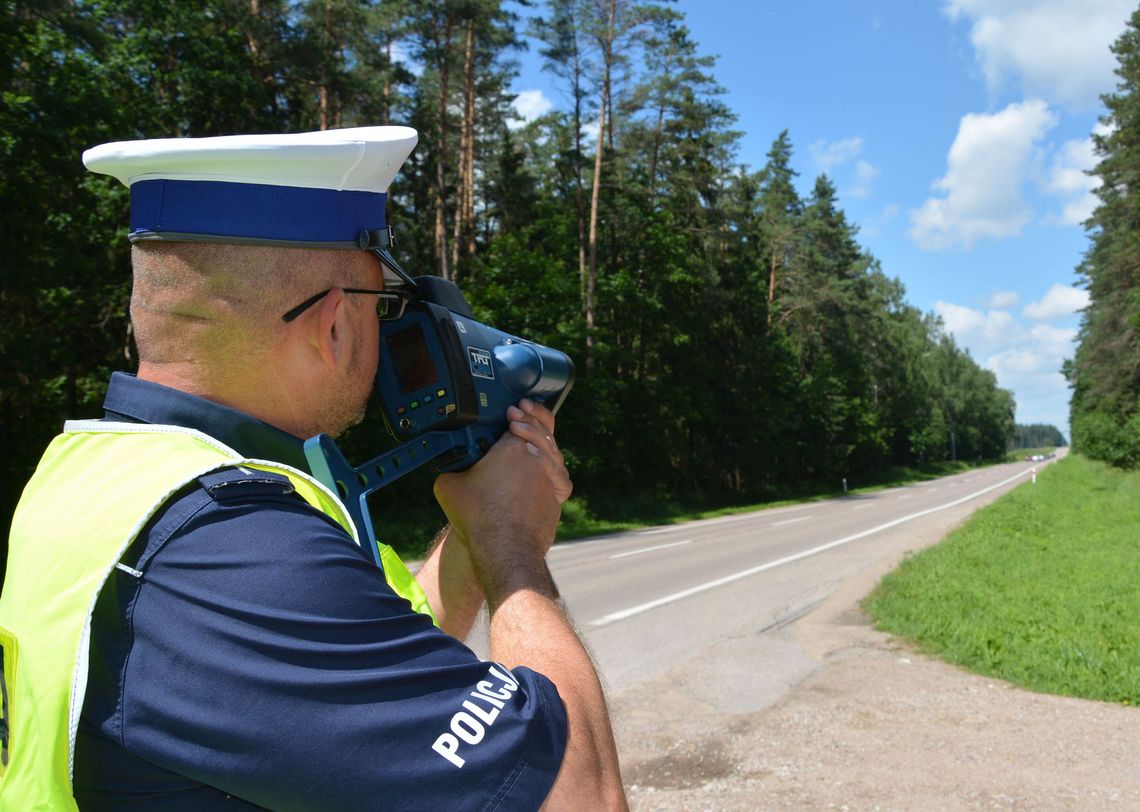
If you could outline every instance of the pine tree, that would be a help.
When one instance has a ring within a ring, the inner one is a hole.
[[[1083,315],[1076,358],[1064,368],[1073,389],[1071,416],[1074,449],[1123,466],[1140,465],[1140,236],[1140,185],[1135,181],[1140,162],[1140,11],[1136,11],[1113,49],[1119,62],[1116,72],[1119,80],[1116,92],[1102,97],[1109,113],[1103,119],[1109,131],[1093,137],[1102,159],[1094,171],[1102,181],[1096,192],[1101,202],[1088,223],[1091,245],[1078,271],[1090,294],[1090,304]]]

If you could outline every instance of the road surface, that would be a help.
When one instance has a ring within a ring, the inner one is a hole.
[[[692,690],[727,711],[750,710],[770,704],[815,667],[810,658],[796,651],[770,650],[765,635],[812,610],[841,584],[895,552],[901,538],[929,536],[931,527],[942,533],[965,516],[1023,482],[1046,463],[1019,462],[990,467],[889,490],[559,544],[549,554],[550,567],[574,621],[582,631],[611,697],[616,697],[693,660],[707,661],[705,682]],[[484,622],[469,642],[482,656],[487,653]],[[739,638],[748,637],[748,646],[740,647]]]
[[[1140,778],[1133,769],[1140,752],[1140,709],[1027,693],[908,652],[871,629],[857,602],[902,556],[937,542],[978,508],[1031,479],[1048,462],[1006,464],[883,491],[558,545],[550,553],[551,570],[598,666],[609,696],[627,790],[633,810],[850,808],[855,809],[1095,809],[1140,808]],[[486,657],[485,624],[479,624],[471,646]]]

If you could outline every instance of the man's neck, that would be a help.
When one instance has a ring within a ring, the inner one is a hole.
[[[262,376],[261,386],[253,385],[240,386],[212,384],[203,379],[195,365],[177,364],[156,364],[140,363],[137,378],[166,386],[242,412],[301,439],[305,439],[319,433],[320,429],[299,418],[305,412],[281,384],[281,378],[273,375]]]

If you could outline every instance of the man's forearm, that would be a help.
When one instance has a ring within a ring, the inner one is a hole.
[[[455,534],[455,530],[449,526],[441,530],[434,540],[428,554],[416,576],[443,631],[461,640],[466,639],[483,603],[483,594],[476,579],[469,554],[464,544]]]
[[[537,590],[517,588],[492,611],[490,637],[492,658],[511,668],[524,665],[542,673],[554,682],[565,705],[569,726],[567,749],[559,776],[547,800],[545,809],[627,809],[616,749],[601,685],[589,656],[563,611],[550,593],[540,586]]]

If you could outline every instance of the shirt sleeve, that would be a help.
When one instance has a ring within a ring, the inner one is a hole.
[[[376,565],[336,524],[295,497],[256,488],[227,487],[224,499],[203,489],[171,510],[166,530],[153,533],[137,568],[143,573],[128,614],[132,640],[123,668],[119,733],[124,747],[153,763],[256,804],[275,809],[460,809],[537,808],[547,795],[561,765],[567,734],[565,709],[552,682],[534,671],[482,662],[459,641],[443,633],[390,589]]]

